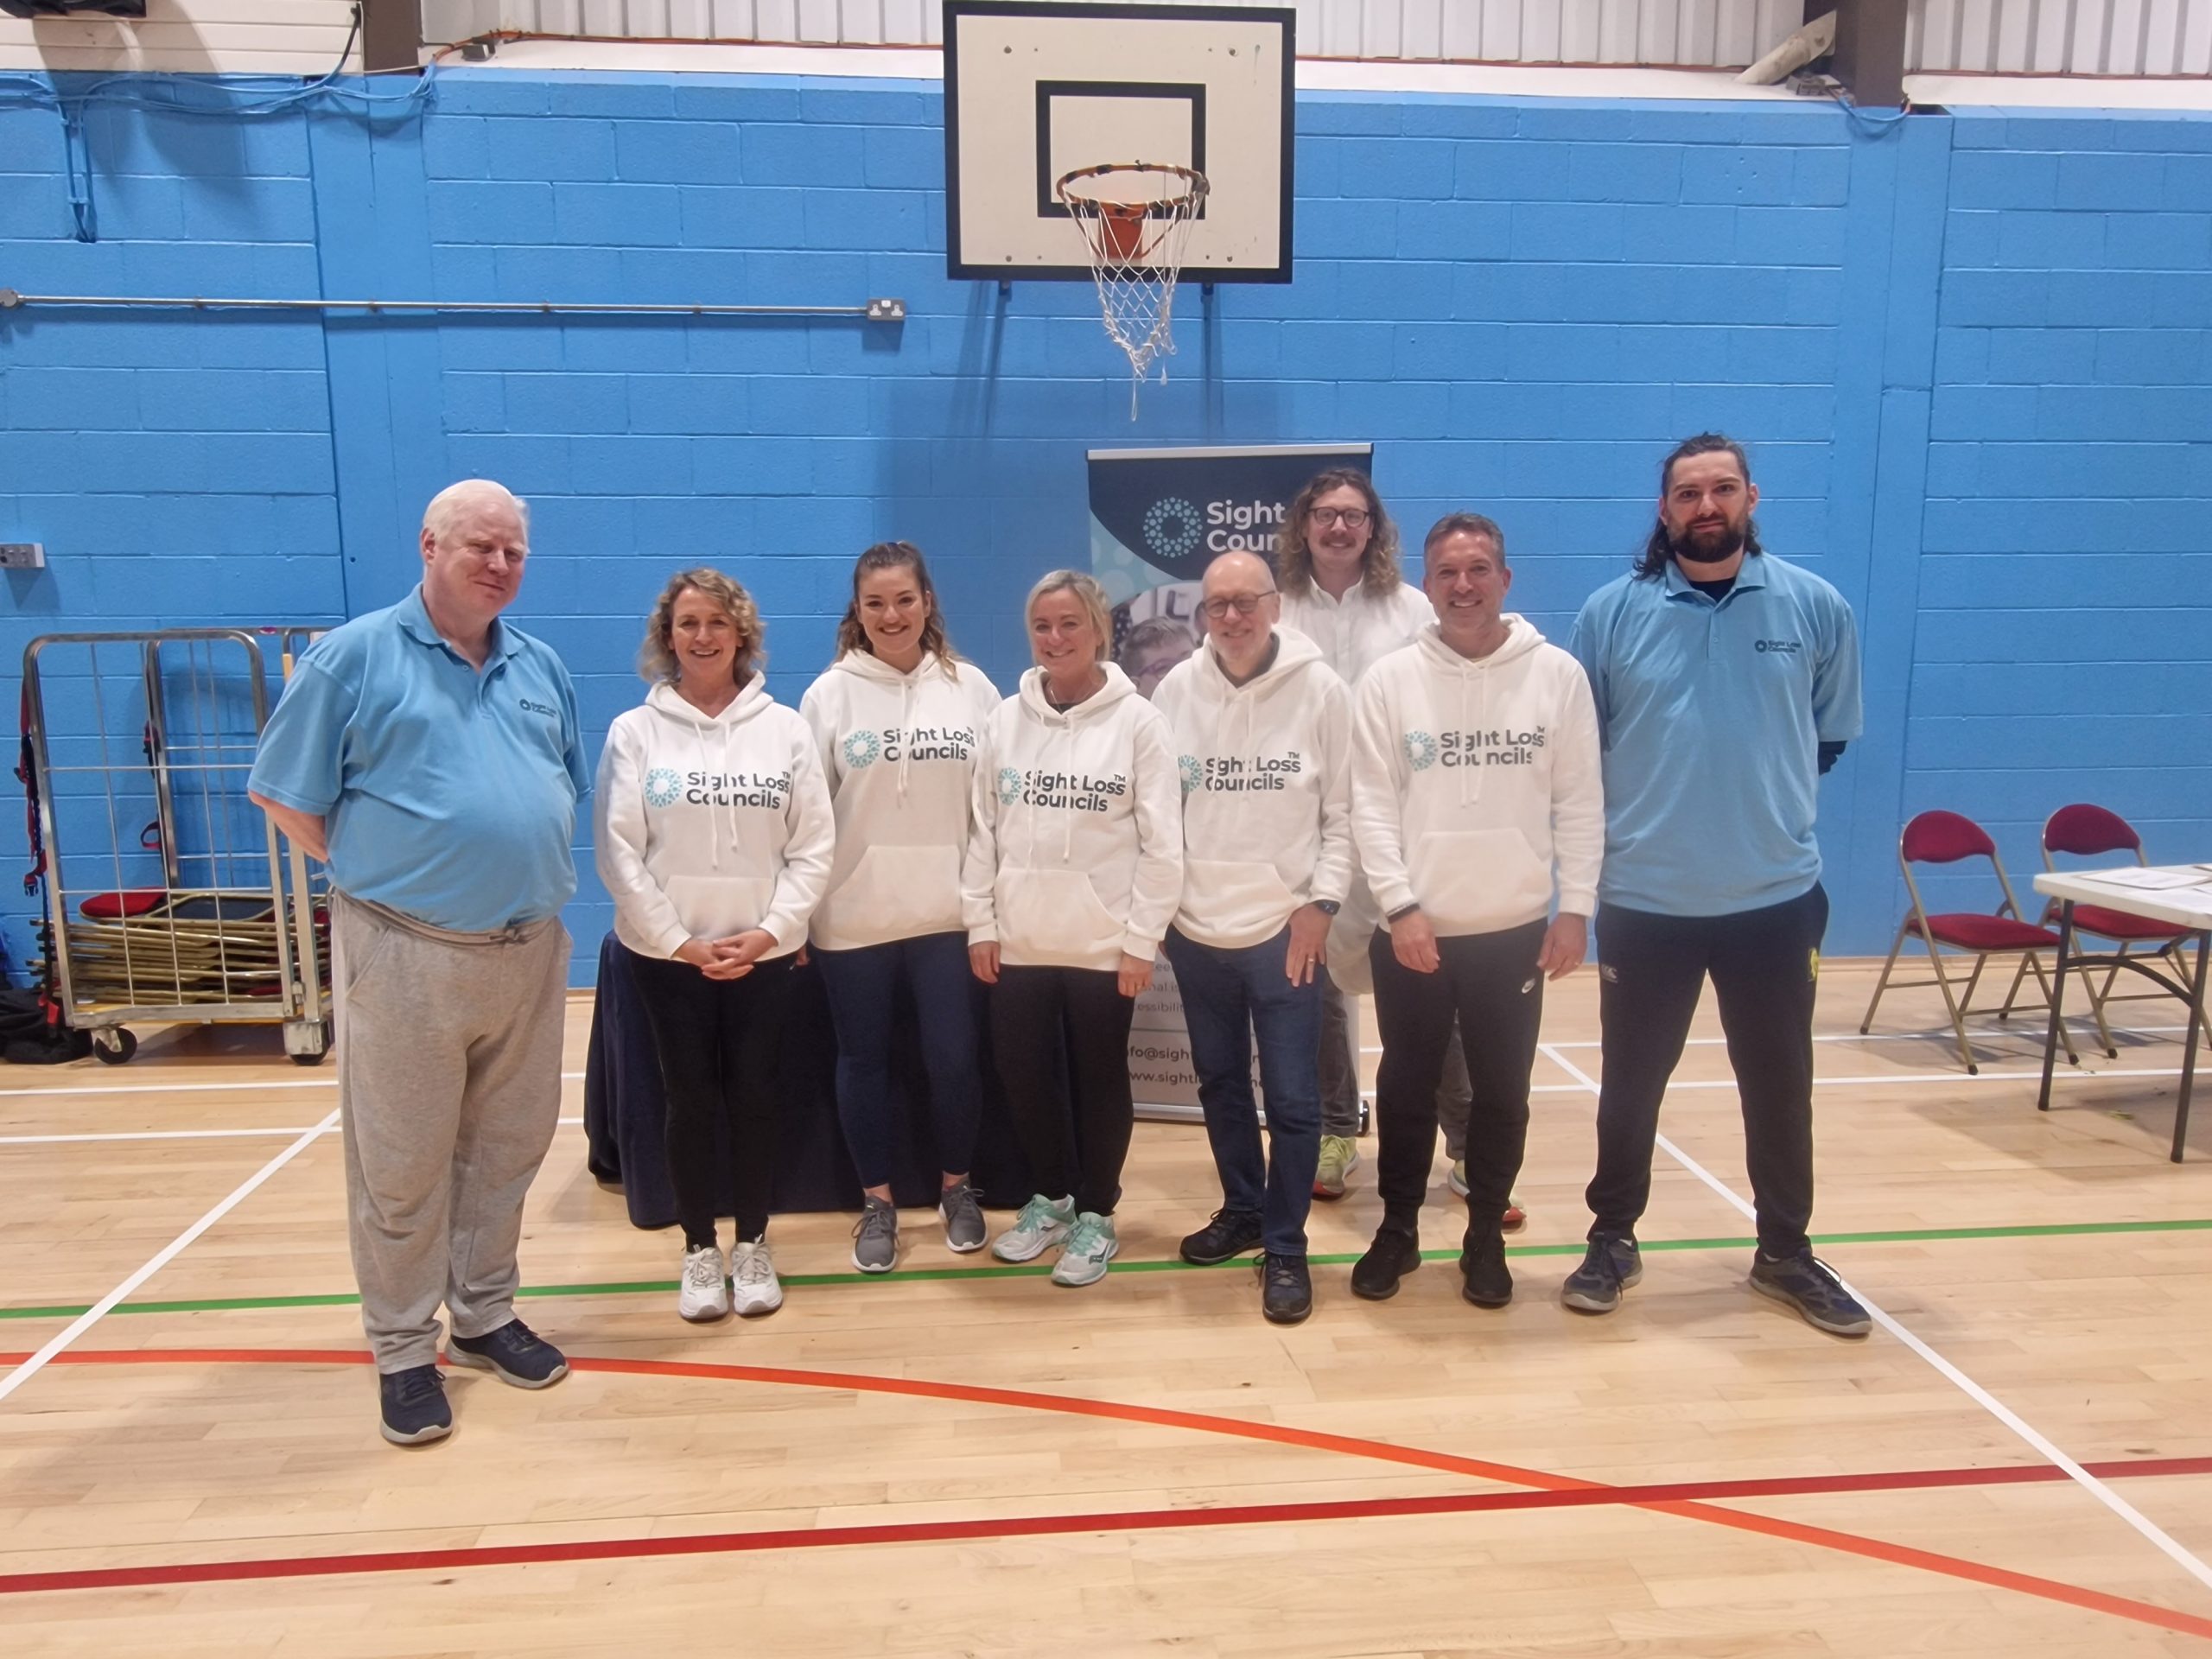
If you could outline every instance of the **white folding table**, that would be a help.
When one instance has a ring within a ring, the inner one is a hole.
[[[2190,1111],[2193,1075],[2203,1027],[2208,957],[2212,957],[2212,864],[2167,867],[2125,867],[2106,871],[2071,871],[2036,875],[2034,889],[2060,903],[2060,943],[2044,1059],[2038,1109],[2049,1110],[2055,1053],[2058,1045],[2063,993],[2069,969],[2082,970],[2117,966],[2143,976],[2188,1004],[2189,1015],[2171,1158],[2175,1163],[2183,1160]],[[2192,983],[2153,964],[2158,958],[2075,952],[2075,911],[2077,904],[2111,909],[2166,923],[2193,936],[2197,951]]]

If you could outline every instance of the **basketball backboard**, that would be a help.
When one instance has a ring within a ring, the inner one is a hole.
[[[1289,282],[1292,273],[1294,11],[1292,8],[1077,3],[1073,0],[944,0],[949,275],[957,280],[1093,280],[1083,237],[1053,189],[1066,173],[1105,162],[1137,162],[1191,168],[1205,175],[1210,188],[1182,252],[1184,282]]]

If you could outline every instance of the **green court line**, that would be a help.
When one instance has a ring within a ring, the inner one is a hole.
[[[1814,1236],[1818,1245],[1915,1243],[2181,1232],[2212,1230],[2212,1218],[1843,1232]],[[360,1298],[350,1293],[271,1297],[131,1301],[119,1304],[110,1312],[118,1315],[357,1306]],[[888,1275],[855,1272],[781,1275],[785,1286],[802,1287],[1046,1276],[1052,1268],[1040,1265],[902,1270]],[[575,1297],[664,1294],[677,1288],[676,1280],[524,1286],[517,1294],[524,1298]],[[1754,1249],[1757,1239],[1747,1236],[1641,1241],[1645,1252]],[[1211,1268],[1198,1268],[1179,1260],[1116,1261],[1112,1273],[1224,1271],[1251,1266],[1252,1258],[1245,1256]],[[0,1320],[73,1319],[89,1311],[90,1305],[0,1307]],[[1508,1247],[1507,1255],[1518,1258],[1580,1256],[1586,1246],[1580,1243]],[[1350,1253],[1314,1255],[1308,1259],[1313,1266],[1349,1265],[1360,1258]],[[1422,1251],[1426,1262],[1456,1261],[1456,1249]]]

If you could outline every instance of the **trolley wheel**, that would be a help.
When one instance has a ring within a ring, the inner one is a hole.
[[[313,1067],[319,1066],[326,1058],[327,1051],[321,1052],[308,1054],[294,1053],[289,1057],[296,1065],[303,1067]]]
[[[104,1040],[102,1033],[95,1033],[92,1052],[100,1062],[110,1065],[119,1065],[128,1062],[136,1053],[138,1045],[135,1034],[126,1027],[117,1027],[110,1029]]]

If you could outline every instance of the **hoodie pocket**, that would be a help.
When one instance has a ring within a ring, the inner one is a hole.
[[[773,882],[757,878],[732,875],[671,877],[663,888],[690,936],[711,941],[760,926],[773,893]]]
[[[1001,942],[1007,955],[1015,961],[1041,964],[1082,965],[1119,952],[1127,931],[1125,924],[1116,919],[1100,899],[1088,875],[1080,870],[1003,868],[999,875],[997,901]]]
[[[950,846],[871,846],[830,896],[831,926],[839,936],[890,941],[962,929],[958,852]]]
[[[1185,882],[1180,909],[1204,932],[1224,938],[1266,937],[1279,930],[1299,902],[1272,862],[1188,860],[1185,864]]]
[[[1547,910],[1552,896],[1551,874],[1522,831],[1510,827],[1472,830],[1430,832],[1418,838],[1409,868],[1415,896],[1439,931],[1446,933],[1487,931],[1518,925]]]

